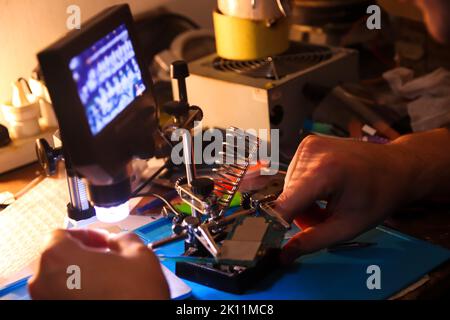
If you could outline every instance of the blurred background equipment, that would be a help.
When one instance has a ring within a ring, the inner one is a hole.
[[[43,97],[43,89],[36,87],[42,83],[23,78],[19,78],[12,84],[11,99],[1,105],[0,112],[5,120],[5,126],[2,126],[0,149],[0,174],[34,162],[36,161],[34,150],[34,140],[41,138],[50,138],[57,125],[57,121],[50,121],[55,118],[50,102]]]
[[[366,25],[368,16],[367,9],[370,5],[378,4],[377,0],[293,0],[291,39],[317,44],[351,48],[359,51],[360,57],[360,65],[361,79],[372,78],[395,66],[394,36],[389,15],[382,9],[382,30],[369,30]]]
[[[304,95],[302,90],[306,83],[319,83],[330,88],[342,82],[353,82],[359,80],[358,69],[358,55],[356,51],[340,48],[336,48],[291,42],[289,50],[282,54],[251,61],[240,61],[224,59],[214,54],[190,63],[191,75],[187,83],[188,91],[191,101],[196,105],[201,105],[204,115],[203,126],[212,128],[216,127],[223,128],[230,126],[236,126],[243,129],[265,130],[280,129],[280,150],[286,161],[290,160],[300,141],[303,122],[312,112],[314,105]]]
[[[37,135],[42,131],[39,123],[40,113],[40,107],[37,99],[33,94],[27,80],[20,78],[12,84],[12,98],[10,104],[4,104],[2,107],[3,114],[9,126],[10,131],[13,137],[17,139],[33,137]]]
[[[234,0],[218,0],[218,8],[220,12],[226,15],[248,20],[272,22],[287,16],[290,14],[290,0],[280,0],[268,1],[252,0],[248,1]]]
[[[346,35],[360,24],[365,17],[367,19],[367,8],[371,5],[376,4],[376,0],[294,0],[293,5],[292,16],[293,30],[297,37],[302,37],[304,41],[322,44],[327,44],[337,46],[342,45],[343,40]],[[367,28],[359,28],[360,33]]]
[[[290,8],[289,1],[284,0],[270,1],[262,1],[256,0],[248,1],[226,0],[218,0],[218,9],[213,14],[217,53],[220,57],[233,60],[253,60],[279,54],[285,51],[289,48],[289,31],[290,25],[288,17],[290,13]]]

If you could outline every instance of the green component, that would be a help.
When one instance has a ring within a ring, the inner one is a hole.
[[[308,119],[304,121],[304,123],[303,127],[306,132],[313,132],[323,134],[333,134],[333,125],[324,123],[316,122]]]
[[[191,215],[191,208],[188,204],[184,203],[177,205],[174,207],[180,212],[187,215]],[[242,194],[239,192],[237,192],[235,196],[234,196],[230,206],[230,208],[235,208],[240,206],[241,204],[242,198]]]

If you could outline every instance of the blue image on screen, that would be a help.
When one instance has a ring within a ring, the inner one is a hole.
[[[78,93],[81,101],[84,106],[90,129],[93,135],[97,135],[100,132],[112,121],[132,102],[146,90],[146,89],[131,40],[130,41],[129,33],[125,25],[121,25],[116,29],[77,56],[71,59],[69,66],[77,86]]]

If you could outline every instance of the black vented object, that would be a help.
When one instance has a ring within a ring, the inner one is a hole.
[[[325,47],[303,44],[292,43],[291,48],[283,54],[263,59],[247,61],[241,61],[229,60],[221,58],[216,58],[213,63],[215,69],[225,72],[233,72],[256,78],[262,78],[274,80],[280,79],[290,74],[307,69],[331,58],[332,54],[331,50]]]

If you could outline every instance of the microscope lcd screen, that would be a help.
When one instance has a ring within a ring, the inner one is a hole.
[[[125,25],[121,25],[70,61],[70,67],[73,78],[76,83],[80,99],[84,107],[92,134],[96,135],[100,132],[124,110],[135,98],[143,93],[146,89],[131,40],[130,41],[129,33]]]

